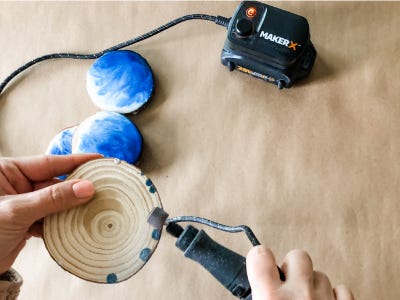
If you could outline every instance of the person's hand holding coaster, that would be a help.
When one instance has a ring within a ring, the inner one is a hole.
[[[83,179],[91,181],[95,188],[95,194],[91,201],[81,206],[44,218],[44,238],[47,249],[55,261],[66,270],[77,276],[86,280],[101,283],[116,283],[127,279],[139,271],[148,260],[156,248],[161,234],[160,230],[147,223],[147,219],[151,211],[156,207],[162,207],[157,191],[151,181],[138,168],[117,159],[98,159],[82,165],[69,176],[67,180]]]

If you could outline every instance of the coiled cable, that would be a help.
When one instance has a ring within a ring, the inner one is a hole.
[[[211,21],[219,25],[227,28],[230,20],[231,19],[220,16],[215,16],[203,14],[189,14],[191,15],[186,15],[173,20],[159,27],[144,34],[121,43],[93,54],[86,54],[68,53],[70,52],[62,53],[56,53],[44,55],[36,58],[24,64],[14,71],[1,82],[0,87],[0,96],[3,92],[3,91],[10,81],[14,79],[18,75],[34,65],[45,60],[65,58],[68,59],[96,59],[109,52],[121,49],[139,42],[144,40],[157,34],[176,25],[185,21],[198,19],[202,20]]]

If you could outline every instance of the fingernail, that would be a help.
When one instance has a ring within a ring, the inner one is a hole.
[[[87,198],[93,196],[95,190],[92,182],[87,180],[82,180],[72,185],[72,188],[76,197],[79,198]]]

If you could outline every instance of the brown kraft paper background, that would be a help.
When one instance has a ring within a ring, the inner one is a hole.
[[[272,2],[274,6],[305,16],[309,21],[312,40],[319,54],[310,77],[291,88],[280,91],[275,86],[237,72],[230,73],[220,62],[220,53],[227,34],[224,28],[207,21],[188,21],[136,45],[127,48],[138,52],[149,61],[156,79],[155,93],[150,105],[139,114],[130,116],[144,136],[145,146],[139,167],[152,179],[158,190],[165,209],[171,216],[196,215],[233,225],[245,224],[251,227],[262,242],[272,248],[279,263],[287,252],[295,248],[305,249],[312,256],[315,268],[328,274],[333,285],[344,283],[352,288],[357,299],[400,299],[400,163],[400,62],[400,2]],[[0,2],[0,79],[4,78],[16,68],[35,57],[54,52],[93,53],[149,31],[177,17],[194,12],[231,17],[239,2]],[[24,278],[20,299],[97,299],[235,299],[200,266],[185,258],[174,245],[175,240],[164,233],[157,250],[142,270],[129,280],[116,285],[102,285],[86,282],[62,270],[50,257],[41,240],[31,239],[14,265]],[[85,75],[93,61],[63,60],[43,62],[18,77],[0,98],[0,153],[3,157],[43,154],[50,139],[63,128],[78,124],[98,110],[91,101],[86,91]],[[244,255],[252,246],[243,234],[227,234],[204,228],[217,241]]]

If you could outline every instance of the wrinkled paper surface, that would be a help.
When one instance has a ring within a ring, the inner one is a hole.
[[[205,21],[188,21],[129,48],[144,56],[152,67],[156,80],[155,93],[150,105],[139,114],[130,117],[142,132],[145,142],[144,152],[139,166],[153,181],[158,190],[165,209],[171,216],[196,215],[233,225],[244,224],[250,226],[262,242],[272,248],[279,264],[288,251],[295,248],[305,249],[312,256],[315,268],[328,274],[333,285],[344,283],[352,288],[357,299],[400,299],[400,207],[399,203],[400,187],[400,73],[399,2],[273,2],[274,6],[305,16],[309,20],[312,40],[319,54],[310,77],[289,89],[280,91],[275,86],[237,72],[230,73],[220,62],[220,53],[227,34],[224,28]],[[184,14],[201,13],[231,17],[238,2],[53,2],[0,2],[1,79],[26,62],[41,55],[56,52],[93,53],[141,34]],[[31,239],[14,265],[24,278],[20,299],[97,299],[235,299],[201,267],[184,257],[174,245],[175,240],[164,233],[157,250],[142,270],[129,280],[116,285],[102,285],[86,282],[62,270],[49,256],[41,239]],[[63,60],[41,62],[14,81],[0,98],[0,153],[3,157],[43,154],[52,137],[62,129],[78,124],[98,110],[92,103],[86,91],[85,75],[93,61]],[[209,228],[203,228],[217,241],[244,255],[252,247],[244,235],[221,233]]]

